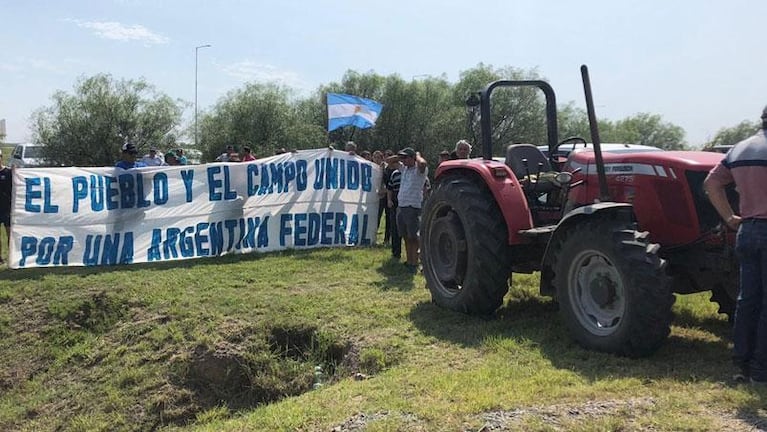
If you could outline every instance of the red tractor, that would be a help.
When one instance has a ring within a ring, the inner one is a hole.
[[[501,305],[513,273],[540,271],[540,293],[557,299],[562,318],[576,340],[586,348],[633,357],[650,355],[663,343],[669,333],[674,292],[689,293],[711,290],[723,313],[732,313],[737,289],[737,269],[732,252],[733,237],[723,229],[718,216],[703,192],[702,182],[708,172],[724,155],[706,152],[602,152],[595,117],[587,68],[581,67],[593,145],[578,137],[559,142],[555,93],[545,81],[495,81],[468,100],[469,105],[479,106],[483,159],[447,161],[438,167],[432,191],[422,210],[421,245],[423,272],[435,303],[445,308],[471,314],[491,314]],[[548,156],[532,144],[509,145],[502,160],[492,158],[490,98],[495,88],[508,87],[539,87],[546,99]],[[571,151],[565,160],[557,149],[565,143],[583,149]]]

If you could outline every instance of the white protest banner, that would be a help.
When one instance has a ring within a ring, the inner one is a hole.
[[[308,248],[373,244],[377,230],[378,194],[383,173],[377,165],[346,152],[321,149],[282,154],[246,163],[217,163],[201,165],[154,167],[125,170],[118,168],[52,168],[14,169],[13,178],[12,226],[9,262],[11,268],[62,266],[89,266],[155,262],[231,254]]]

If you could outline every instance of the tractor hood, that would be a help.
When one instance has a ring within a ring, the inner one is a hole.
[[[640,164],[644,166],[661,166],[669,168],[676,168],[681,170],[708,171],[716,165],[723,159],[724,155],[720,153],[697,151],[660,151],[655,152],[621,153],[603,152],[603,159],[607,169],[623,164]],[[595,162],[595,156],[593,150],[585,149],[570,154],[567,165],[571,169],[581,168],[591,173]],[[587,170],[587,166],[592,167]]]

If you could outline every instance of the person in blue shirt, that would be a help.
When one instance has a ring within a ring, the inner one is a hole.
[[[137,161],[138,150],[135,145],[130,143],[122,144],[122,151],[121,158],[115,165],[116,167],[124,169],[131,169],[136,168],[147,167],[147,164],[141,161]]]
[[[188,160],[186,156],[184,154],[184,150],[181,148],[179,148],[175,151],[179,165],[186,165],[188,164]]]

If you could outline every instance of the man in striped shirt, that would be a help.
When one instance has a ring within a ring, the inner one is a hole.
[[[714,207],[728,226],[737,231],[736,244],[736,253],[740,262],[740,285],[736,308],[733,335],[734,342],[733,359],[740,372],[733,378],[740,380],[749,378],[753,384],[767,385],[767,187],[767,106],[762,113],[762,129],[755,135],[738,143],[727,153],[722,162],[713,168],[704,182],[704,186]],[[739,214],[735,213],[727,199],[725,187],[734,182],[739,194]]]
[[[427,162],[420,154],[410,147],[406,147],[397,153],[401,164],[399,170],[401,174],[400,187],[398,198],[397,223],[399,234],[405,239],[405,243],[407,260],[406,264],[411,273],[417,273],[418,269],[419,231],[420,215],[424,194],[424,187],[428,173]]]

